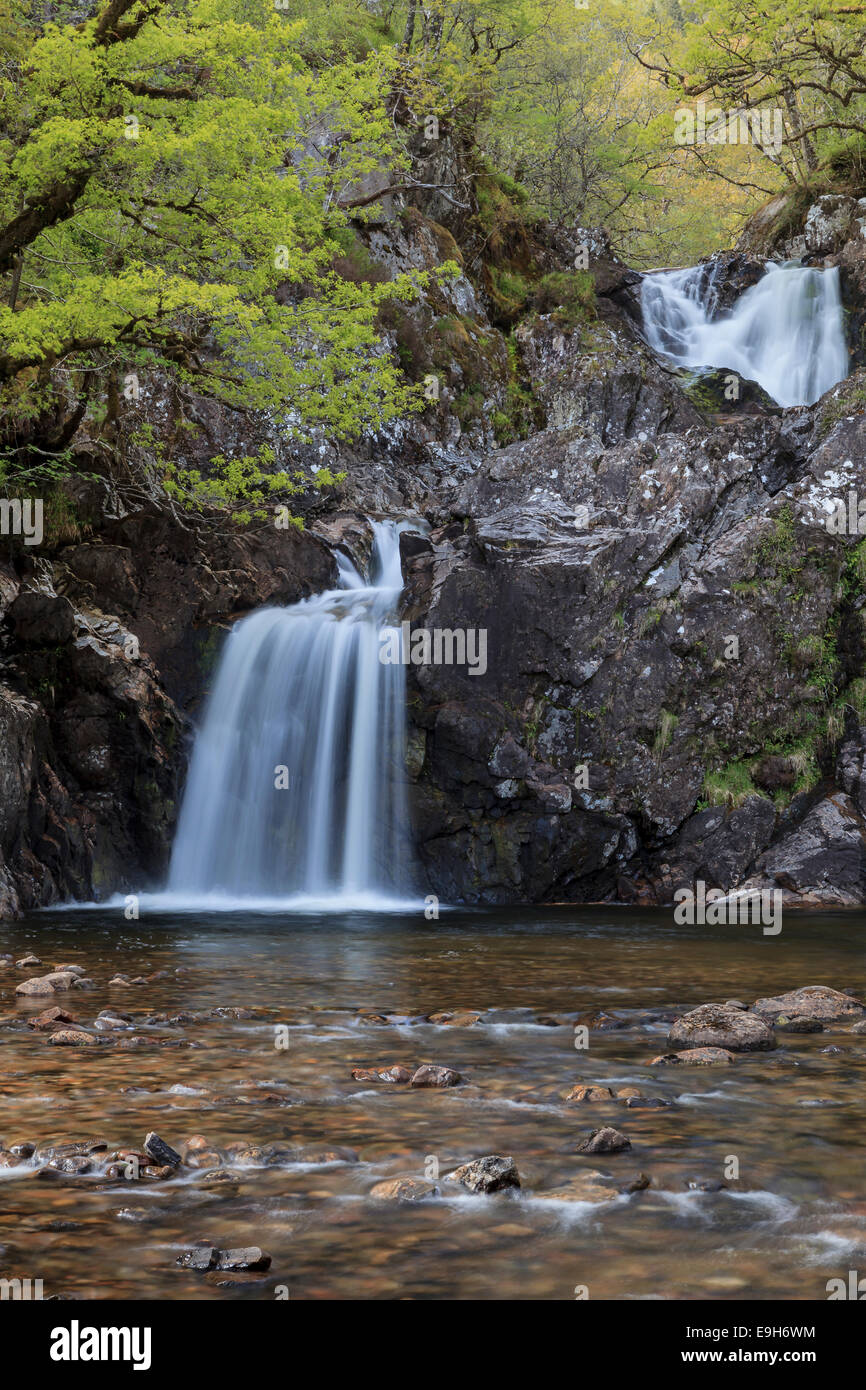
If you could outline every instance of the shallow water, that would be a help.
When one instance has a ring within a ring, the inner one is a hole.
[[[93,1298],[571,1299],[580,1285],[595,1299],[824,1299],[826,1280],[864,1266],[866,1238],[863,1168],[866,1039],[840,1026],[815,1035],[779,1034],[779,1048],[720,1068],[649,1067],[666,1049],[667,1023],[653,1016],[732,997],[746,1002],[811,983],[864,991],[864,913],[786,916],[781,936],[769,938],[753,927],[677,927],[668,913],[558,908],[407,917],[166,913],[127,923],[120,910],[44,913],[0,931],[0,952],[83,966],[96,988],[20,1002],[14,986],[44,968],[0,969],[0,1137],[6,1144],[104,1138],[110,1148],[139,1147],[151,1129],[175,1147],[199,1133],[218,1151],[233,1142],[355,1149],[361,1161],[236,1167],[237,1181],[205,1188],[202,1169],[165,1182],[105,1181],[98,1168],[86,1177],[41,1176],[32,1163],[0,1170],[0,1277],[42,1279],[46,1294]],[[370,1187],[391,1175],[422,1178],[432,1156],[443,1176],[461,1161],[491,1153],[513,1155],[523,1180],[520,1195],[472,1196],[445,1181],[439,1197],[412,1203],[370,1199]],[[28,1017],[57,1003],[86,1025],[109,1005],[133,1015],[135,1037],[180,1040],[182,1047],[60,1049],[26,1026]],[[178,1254],[200,1240],[225,1248],[258,1244],[273,1256],[267,1274],[196,1273],[176,1267]],[[352,1080],[351,1068],[428,1062],[454,1067],[464,1082],[444,1092]],[[626,1087],[677,1102],[664,1109],[632,1110],[620,1102],[565,1106],[569,1088],[582,1082]],[[573,1152],[582,1136],[608,1123],[630,1137],[629,1152],[590,1158]],[[255,1017],[144,1026],[145,1017],[221,1006],[255,1010]],[[591,1033],[588,1051],[574,1050],[577,1015],[599,1009],[622,1016],[626,1027]],[[592,1171],[610,1191],[599,1204],[547,1196]],[[413,1021],[445,1008],[483,1011],[484,1023],[464,1028]],[[730,1155],[738,1158],[740,1178],[716,1193],[691,1190],[689,1182],[722,1179]],[[117,971],[133,976],[170,972],[144,985],[108,986]],[[653,1180],[645,1192],[619,1193],[641,1171]],[[275,1048],[275,1024],[290,1028],[288,1051]],[[388,1023],[365,1021],[358,1010],[393,1016]]]

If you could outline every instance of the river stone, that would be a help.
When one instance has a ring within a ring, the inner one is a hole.
[[[246,1245],[240,1250],[217,1250],[217,1269],[271,1269],[271,1257],[258,1245]]]
[[[178,1266],[200,1272],[205,1272],[216,1267],[219,1251],[214,1247],[202,1247],[184,1253],[177,1258],[176,1262]]]
[[[380,1082],[405,1084],[411,1081],[414,1069],[410,1069],[398,1064],[382,1069],[356,1068],[352,1070],[351,1075],[354,1080],[369,1082]]]
[[[704,1004],[684,1015],[673,1024],[668,1036],[668,1045],[674,1049],[700,1047],[723,1048],[734,1052],[741,1051],[770,1050],[776,1046],[772,1025],[754,1014],[719,1004]]]
[[[28,1026],[32,1029],[39,1031],[50,1031],[60,1024],[77,1022],[74,1016],[58,1006],[53,1006],[28,1020]]]
[[[455,1027],[465,1027],[477,1025],[483,1020],[481,1014],[469,1011],[441,1011],[427,1016],[427,1022],[440,1025]]]
[[[438,1190],[433,1183],[409,1177],[382,1180],[370,1190],[370,1196],[376,1199],[406,1201],[415,1201],[439,1195]]]
[[[460,1166],[447,1175],[448,1180],[460,1184],[471,1192],[489,1194],[509,1188],[517,1188],[521,1186],[519,1174],[513,1158],[490,1155],[469,1162]]]
[[[160,1166],[167,1165],[175,1168],[180,1166],[182,1162],[181,1156],[158,1136],[155,1132],[149,1132],[146,1136],[143,1147],[146,1153]]]
[[[579,1084],[574,1086],[565,1099],[566,1104],[579,1104],[611,1102],[614,1098],[613,1092],[609,1087]]]
[[[574,1176],[561,1186],[535,1194],[538,1200],[547,1201],[600,1204],[609,1201],[617,1195],[616,1191],[599,1171],[589,1171]]]
[[[16,987],[15,995],[28,996],[34,996],[49,995],[71,989],[75,977],[68,973],[55,972],[42,977],[32,977],[24,981]]]
[[[47,1045],[60,1046],[68,1046],[83,1047],[100,1045],[100,1040],[97,1036],[79,1029],[59,1028],[46,1038]]]
[[[596,1154],[605,1153],[616,1153],[631,1149],[631,1144],[629,1139],[619,1131],[611,1127],[605,1127],[590,1132],[590,1135],[577,1146],[576,1152]]]
[[[715,1047],[696,1047],[688,1050],[661,1055],[653,1059],[649,1065],[679,1065],[702,1066],[733,1063],[735,1058],[733,1053],[723,1048]]]
[[[442,1088],[456,1086],[460,1081],[462,1077],[455,1071],[442,1065],[424,1064],[417,1069],[411,1079],[411,1086],[416,1087],[435,1087]]]
[[[774,1020],[783,1015],[791,1021],[798,1020],[818,1021],[822,1023],[835,1022],[847,1022],[863,1018],[865,1010],[860,1003],[848,995],[826,986],[810,985],[779,996],[758,999],[753,1006],[754,1012],[763,1018]]]

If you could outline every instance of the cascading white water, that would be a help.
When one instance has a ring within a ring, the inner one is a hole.
[[[286,608],[265,608],[238,622],[225,644],[201,730],[196,739],[171,860],[167,897],[176,901],[214,902],[240,906],[300,900],[362,906],[407,894],[409,863],[405,785],[405,666],[381,663],[379,653],[402,588],[399,535],[405,524],[373,523],[374,540],[370,583],[365,583],[347,558],[339,556],[340,587]]]
[[[765,275],[739,297],[729,312],[715,317],[716,301],[715,271],[708,276],[706,266],[646,275],[642,285],[643,328],[649,344],[680,368],[724,368],[759,383],[780,406],[812,404],[849,372],[838,269],[819,270],[792,263],[769,265]]]

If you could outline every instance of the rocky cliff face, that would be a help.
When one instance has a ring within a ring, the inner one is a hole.
[[[266,602],[290,603],[325,586],[334,579],[334,560],[324,543],[306,532],[262,528],[257,534],[222,534],[220,519],[181,520],[166,506],[127,507],[110,489],[89,487],[93,538],[60,546],[36,560],[19,544],[0,568],[1,665],[0,684],[0,917],[68,898],[91,899],[157,884],[166,868],[185,763],[189,721],[206,686],[225,629],[236,616]]]
[[[811,210],[801,234],[846,271],[853,375],[812,408],[782,411],[745,392],[737,406],[701,399],[644,344],[639,327],[639,277],[619,264],[600,233],[505,229],[499,248],[510,278],[483,259],[479,230],[455,212],[449,229],[419,206],[360,228],[357,273],[379,275],[455,261],[460,273],[403,310],[390,308],[382,328],[410,377],[434,383],[427,411],[352,449],[271,441],[267,420],[244,428],[198,401],[199,435],[177,434],[158,403],[143,407],[180,464],[251,444],[250,429],[277,446],[277,465],[324,463],[348,473],[341,487],[303,500],[305,531],[231,527],[215,515],[193,521],[156,497],[133,497],[97,477],[81,484],[75,536],[33,552],[12,542],[0,571],[0,916],[70,897],[89,898],[156,883],[165,870],[190,730],[227,625],[263,602],[290,603],[333,582],[337,546],[364,560],[370,515],[412,515],[428,522],[429,538],[405,537],[405,617],[417,628],[487,632],[486,671],[445,664],[409,667],[412,818],[425,889],[448,901],[669,901],[678,885],[781,887],[791,902],[866,902],[866,554],[859,531],[836,534],[825,523],[837,500],[866,494],[866,388],[859,323],[866,307],[866,223],[855,206],[832,237]],[[720,310],[757,277],[774,223],[764,220],[714,274]],[[582,247],[590,247],[589,272],[573,271]]]

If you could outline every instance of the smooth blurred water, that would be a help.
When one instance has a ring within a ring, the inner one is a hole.
[[[644,330],[650,345],[683,368],[725,368],[759,384],[783,407],[811,404],[849,373],[838,268],[820,270],[787,263],[769,265],[765,275],[739,297],[730,311],[715,317],[716,287],[714,274],[707,278],[705,266],[647,275],[641,286]]]
[[[268,907],[294,900],[317,906],[375,906],[410,897],[410,853],[407,841],[405,741],[405,667],[380,661],[381,640],[402,591],[399,539],[402,523],[375,522],[370,581],[365,581],[345,557],[340,556],[340,587],[286,608],[262,608],[237,624],[228,637],[194,749],[170,866],[167,903],[195,908]]]
[[[578,1284],[594,1299],[824,1299],[826,1280],[865,1266],[866,1214],[862,1169],[866,1040],[845,1025],[814,1035],[779,1034],[779,1048],[714,1068],[651,1066],[666,1049],[667,1016],[710,1000],[754,999],[811,983],[864,991],[866,914],[786,914],[781,935],[770,939],[750,927],[675,927],[670,912],[560,907],[447,913],[437,922],[415,913],[144,913],[138,922],[103,907],[89,912],[44,913],[0,929],[0,951],[81,965],[95,985],[59,998],[86,1027],[106,1007],[126,1012],[143,1047],[71,1048],[52,1047],[26,1023],[46,1000],[15,1000],[18,969],[0,970],[3,1140],[45,1143],[95,1136],[137,1148],[153,1129],[174,1146],[204,1135],[230,1180],[210,1187],[201,1169],[164,1182],[104,1182],[97,1173],[65,1181],[40,1179],[32,1165],[0,1170],[0,1276],[44,1278],[46,1293],[85,1298],[273,1299],[276,1286],[289,1285],[291,1299],[571,1299]],[[443,1173],[484,1154],[513,1155],[523,1181],[520,1193],[483,1198],[448,1190],[421,1202],[376,1201],[373,1185],[393,1176],[423,1177],[432,1155]],[[177,1268],[177,1254],[202,1240],[224,1247],[259,1244],[274,1256],[270,1272],[231,1280]],[[442,1092],[352,1079],[353,1068],[441,1062],[462,1074],[462,1085]],[[563,1103],[574,1085],[630,1086],[675,1104],[657,1109]],[[318,1159],[262,1167],[232,1157],[229,1145],[275,1142],[324,1148]],[[629,1152],[591,1157],[574,1151],[590,1130],[609,1123],[629,1137]],[[562,1189],[597,1171],[610,1199],[597,1204],[563,1199]],[[620,1023],[610,1032],[591,1027],[588,1049],[574,1049],[574,1023],[601,1008]],[[482,1022],[469,1027],[429,1023],[432,1012],[459,1009],[482,1012]],[[722,1179],[730,1155],[739,1160],[739,1178],[720,1191],[696,1191],[693,1181]],[[640,1171],[652,1180],[645,1192],[619,1193]],[[125,987],[108,983],[118,970],[148,982]],[[326,1157],[338,1145],[355,1149],[357,1163]],[[250,1016],[196,1016],[219,1007],[250,1010]],[[290,1033],[288,1050],[274,1047],[277,1024]]]

